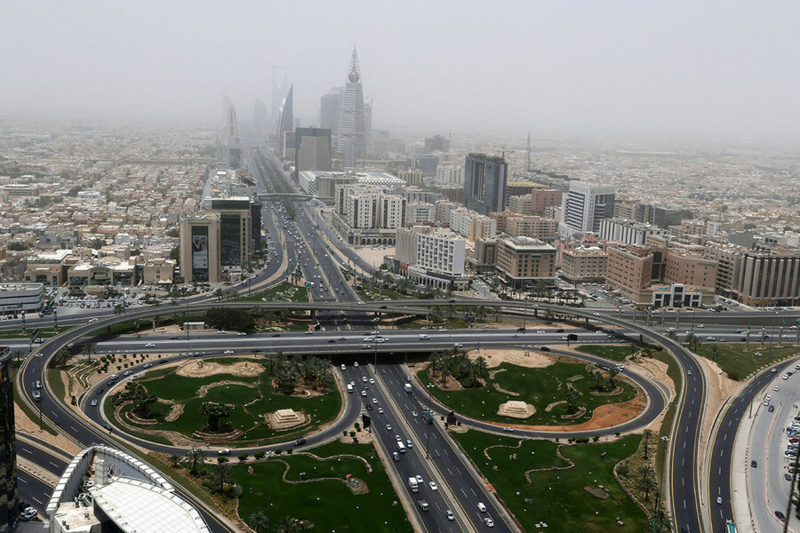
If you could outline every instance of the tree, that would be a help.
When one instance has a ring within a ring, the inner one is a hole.
[[[645,492],[645,503],[649,502],[649,493],[658,486],[655,477],[655,473],[652,467],[648,464],[643,464],[637,470],[638,478],[637,485],[639,489]]]
[[[666,336],[670,339],[673,340],[677,340],[677,332],[673,329],[669,331],[668,331]]]
[[[87,343],[82,346],[81,351],[82,355],[86,356],[87,360],[91,360],[91,355],[95,354],[97,353],[95,344]]]
[[[279,520],[276,529],[276,533],[298,533],[301,529],[296,519],[290,516],[287,516]]]
[[[684,341],[688,346],[691,351],[696,352],[699,347],[701,343],[699,338],[693,332],[689,332],[691,333],[687,334]]]
[[[268,526],[268,520],[266,515],[261,511],[257,511],[249,516],[247,523],[256,533],[260,533],[265,530]]]
[[[179,464],[181,460],[181,456],[178,454],[171,454],[169,457],[170,463],[171,463],[173,467],[177,467]]]
[[[664,510],[659,508],[655,510],[652,516],[652,521],[653,531],[656,533],[671,533],[673,530],[672,521],[670,515]]]
[[[203,459],[204,455],[200,449],[196,448],[191,448],[186,454],[186,458],[191,462],[192,466],[191,473],[196,474],[197,472],[197,463]]]
[[[200,410],[200,414],[207,417],[207,427],[210,431],[215,432],[219,431],[223,424],[232,413],[232,408],[228,405],[210,401],[206,401],[201,404]]]
[[[565,392],[566,408],[567,412],[574,413],[578,410],[574,402],[580,397],[580,393],[573,387],[568,384]]]
[[[709,354],[712,361],[716,361],[717,358],[719,354],[719,348],[716,344],[712,344],[709,348]]]
[[[56,352],[53,357],[53,362],[54,366],[62,366],[66,364],[66,363],[72,356],[71,352],[66,348],[62,348]]]
[[[479,376],[483,377],[484,371],[488,369],[488,364],[486,359],[482,356],[478,356],[474,361],[475,367]]]
[[[225,463],[219,463],[213,467],[211,476],[213,485],[219,485],[219,490],[223,491],[226,483],[231,483],[233,480],[232,467]]]
[[[619,373],[616,369],[610,369],[608,372],[609,375],[608,380],[609,386],[612,391],[616,388],[615,379],[614,381],[615,376]]]
[[[644,449],[644,460],[647,461],[648,457],[648,452],[649,442],[653,434],[653,431],[649,429],[645,429],[643,433]]]

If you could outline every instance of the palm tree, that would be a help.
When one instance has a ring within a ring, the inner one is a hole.
[[[265,530],[268,526],[268,520],[266,515],[261,511],[257,511],[251,514],[247,520],[247,524],[258,533],[260,533]]]
[[[63,366],[70,359],[72,355],[67,348],[60,348],[56,353],[53,358],[54,366]]]
[[[222,299],[224,295],[224,290],[223,292],[222,288],[219,288],[214,291],[214,295],[217,299],[217,300],[219,303]]]
[[[200,449],[196,448],[191,448],[186,454],[187,460],[191,462],[192,466],[191,473],[196,474],[197,472],[197,463],[203,459],[204,455]]]
[[[690,332],[685,338],[685,342],[688,346],[691,351],[696,352],[699,347],[701,343],[700,339],[694,333]]]
[[[717,345],[716,344],[712,344],[709,349],[709,354],[712,361],[716,361],[717,358],[719,354],[719,349]]]
[[[478,320],[485,320],[487,316],[487,310],[485,306],[479,306],[475,311],[475,319]]]
[[[486,360],[483,356],[479,356],[474,360],[474,364],[480,376],[483,377],[484,371],[488,369],[488,364]]]
[[[645,429],[643,433],[644,449],[644,460],[647,461],[648,457],[648,450],[650,438],[652,437],[653,433],[653,431],[649,429]]]
[[[180,463],[181,457],[179,454],[173,454],[169,456],[170,463],[171,463],[173,467],[177,467]]]
[[[668,331],[666,336],[670,339],[673,340],[677,340],[677,333],[674,329],[669,331]]]
[[[217,463],[212,471],[212,482],[215,484],[219,484],[219,490],[224,491],[224,485],[233,481],[232,467],[226,463]]]
[[[652,490],[656,489],[658,485],[655,476],[653,468],[648,463],[640,466],[637,470],[639,477],[637,484],[640,490],[645,491],[645,503],[649,502],[649,495]]]
[[[276,529],[276,533],[298,533],[301,529],[295,518],[288,515],[282,519],[280,519]]]
[[[566,408],[568,413],[573,413],[577,410],[575,405],[575,401],[580,397],[580,393],[571,386],[568,385],[565,392]]]
[[[670,515],[664,510],[659,508],[654,511],[652,519],[653,531],[656,533],[671,533],[673,529],[672,526],[672,521]]]
[[[23,351],[19,350],[15,350],[13,353],[13,359],[19,362],[24,356],[25,355]]]
[[[83,345],[81,351],[82,355],[85,355],[87,358],[87,360],[91,360],[91,355],[95,354],[97,353],[95,344],[88,343]]]

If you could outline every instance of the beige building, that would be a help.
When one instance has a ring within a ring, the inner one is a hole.
[[[609,247],[606,278],[608,284],[635,303],[643,305],[665,306],[695,306],[712,304],[716,285],[717,262],[711,259],[668,248],[632,245],[621,246]]]
[[[422,170],[400,170],[397,174],[398,178],[404,180],[408,186],[417,186],[423,184],[423,174]]]
[[[174,261],[162,258],[154,258],[144,263],[142,276],[145,284],[158,285],[172,284],[175,265]]]
[[[564,250],[561,255],[561,271],[564,278],[572,282],[588,282],[592,281],[601,282],[605,279],[608,257],[608,253],[599,248],[593,247],[587,248],[582,247],[569,250]]]
[[[181,275],[185,283],[200,282],[215,284],[221,282],[220,235],[220,215],[215,213],[202,213],[195,216],[186,218],[181,221],[180,230],[180,267]]]
[[[522,288],[538,282],[552,283],[554,281],[556,248],[540,240],[527,237],[508,237],[497,239],[497,255],[496,266],[498,273],[507,284],[514,288]]]
[[[510,235],[515,236],[521,236],[544,239],[555,239],[558,229],[558,223],[554,220],[536,216],[516,216],[507,218],[505,231]]]
[[[475,240],[473,249],[468,260],[471,267],[475,272],[494,272],[496,264],[497,244],[497,239],[486,239],[480,238]]]
[[[537,216],[546,216],[546,209],[549,207],[561,207],[563,194],[562,191],[551,189],[533,189],[530,195],[531,201],[531,205],[529,214]]]
[[[524,215],[531,215],[532,205],[531,195],[521,195],[517,196],[511,196],[506,210]]]

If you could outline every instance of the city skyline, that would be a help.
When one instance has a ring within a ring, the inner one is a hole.
[[[533,138],[571,136],[674,138],[790,143],[797,141],[799,69],[786,54],[800,44],[790,25],[800,7],[789,4],[765,8],[749,1],[723,7],[685,2],[656,8],[630,3],[609,8],[585,2],[567,6],[515,2],[499,8],[470,3],[468,10],[452,2],[426,7],[424,20],[417,19],[415,6],[387,9],[351,1],[338,5],[276,6],[242,3],[224,9],[205,3],[193,6],[142,4],[113,8],[90,1],[75,5],[5,6],[5,20],[15,20],[0,39],[6,53],[0,57],[0,67],[15,74],[0,81],[0,114],[107,118],[112,119],[213,121],[220,93],[227,90],[238,109],[251,109],[255,98],[271,101],[272,69],[285,67],[295,87],[296,114],[303,126],[319,124],[319,100],[333,86],[341,85],[341,59],[357,44],[368,79],[363,95],[376,103],[375,128],[398,131],[414,128],[464,133],[532,132]],[[219,26],[222,17],[239,20],[235,40]],[[486,19],[493,20],[490,29],[476,33]]]

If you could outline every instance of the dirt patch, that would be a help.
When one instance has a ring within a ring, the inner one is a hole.
[[[744,386],[745,382],[734,381],[725,374],[716,363],[698,355],[695,359],[701,367],[706,377],[707,385],[707,394],[702,425],[699,448],[704,454],[714,422],[715,418],[713,414],[718,412],[722,407],[729,397],[735,394]],[[689,393],[687,390],[687,397]]]
[[[504,362],[524,367],[537,368],[542,368],[550,366],[556,362],[556,358],[546,354],[530,350],[521,350],[486,349],[482,350],[471,350],[467,355],[473,360],[480,356],[485,358],[489,368],[497,367]]]
[[[347,480],[347,484],[353,494],[356,495],[365,494],[369,492],[366,482],[358,478],[351,477]]]
[[[519,393],[507,390],[503,388],[498,384],[493,382],[493,386],[497,391],[510,396],[515,396],[513,397],[519,396]]]
[[[607,499],[610,495],[609,491],[607,491],[604,487],[600,486],[584,486],[584,490],[596,497],[600,499]]]
[[[197,396],[201,398],[205,397],[210,389],[221,386],[226,386],[230,385],[241,386],[252,388],[257,388],[257,385],[249,383],[245,383],[236,381],[230,381],[227,380],[204,385],[197,391]]]
[[[575,420],[580,418],[585,415],[586,411],[585,407],[581,406],[576,413],[568,415],[562,415],[561,418],[567,420]]]
[[[387,255],[395,255],[395,247],[388,247],[383,249],[359,248],[355,249],[356,253],[367,263],[371,265],[372,267],[377,268],[383,263],[383,257]]]
[[[171,407],[170,412],[165,416],[165,422],[173,422],[179,418],[183,414],[184,410],[184,404],[173,404]]]
[[[590,391],[590,394],[595,396],[608,397],[618,395],[623,393],[624,389],[620,386],[616,386],[614,390],[607,392],[594,391]]]
[[[178,367],[176,374],[185,377],[201,378],[221,374],[230,374],[245,377],[256,377],[265,371],[263,365],[249,361],[240,362],[224,365],[218,363],[199,360],[194,361],[187,361]]]
[[[77,445],[62,434],[52,435],[46,431],[39,429],[38,420],[34,421],[29,418],[21,408],[15,406],[15,428],[18,434],[26,434],[34,436],[56,446],[66,454],[71,455],[77,454],[80,450]]]
[[[557,406],[561,404],[565,404],[567,402],[564,400],[560,401],[557,401],[550,404],[545,408],[545,412],[550,412]]]

